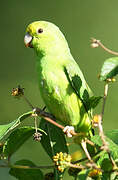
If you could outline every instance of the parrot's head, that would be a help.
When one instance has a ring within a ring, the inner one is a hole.
[[[44,54],[48,52],[48,53],[52,51],[53,53],[57,48],[59,51],[59,47],[67,48],[68,46],[64,36],[61,32],[57,26],[52,23],[45,21],[37,21],[30,24],[29,24],[26,30],[26,34],[24,38],[24,42],[26,47],[30,47],[35,49],[35,51],[39,52]]]

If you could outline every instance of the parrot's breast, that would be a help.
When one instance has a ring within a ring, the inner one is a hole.
[[[88,117],[88,115],[81,101],[75,92],[75,91],[72,87],[64,71],[63,67],[55,67],[55,69],[53,65],[53,69],[48,66],[47,69],[45,65],[45,68],[40,68],[39,72],[38,70],[39,84],[40,92],[45,104],[49,111],[51,113],[55,116],[57,120],[61,122],[65,125],[68,125],[79,126],[80,131],[81,129],[81,128],[87,119]]]

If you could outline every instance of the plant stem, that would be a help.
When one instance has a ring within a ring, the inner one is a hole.
[[[0,165],[1,168],[11,168],[24,169],[42,169],[40,168],[45,169],[50,169],[56,167],[54,165],[50,166],[52,165],[46,166],[31,166],[17,165],[13,165],[9,164],[7,165]]]
[[[68,166],[74,168],[81,169],[81,170],[85,169],[90,168],[96,169],[102,171],[100,168],[98,168],[96,164],[92,162],[88,162],[90,163],[86,163],[86,166],[82,165],[78,164],[80,165],[77,164],[67,163]]]
[[[86,146],[86,142],[83,140],[82,139],[81,145],[85,153],[85,154],[90,162],[92,161],[91,157],[88,151]]]
[[[73,164],[71,163],[67,163],[68,166],[73,168],[82,169],[82,170],[87,168],[85,167],[87,166]]]
[[[105,108],[106,100],[108,93],[108,82],[106,82],[104,88],[104,92],[103,103],[101,115],[101,121],[103,121],[103,117]]]
[[[44,118],[45,120],[58,127],[63,130],[64,128],[65,127],[60,124],[56,122],[56,118],[49,113],[41,110],[40,108],[36,108],[33,110],[34,112],[35,113],[39,116]],[[81,133],[77,133],[73,132],[71,134],[74,136],[81,135]]]
[[[104,134],[102,125],[104,113],[105,108],[106,100],[108,93],[108,82],[106,82],[104,88],[104,95],[103,100],[102,111],[100,115],[99,116],[98,124],[99,134],[103,143],[103,146],[108,146],[105,140],[105,135]]]
[[[103,49],[107,52],[111,54],[118,56],[118,52],[113,51],[104,46],[103,44],[100,42],[100,40],[97,40],[98,39],[92,38],[92,44],[95,44],[99,46],[95,46],[96,47],[100,46]],[[94,46],[93,46],[94,47]]]
[[[109,158],[111,161],[113,168],[116,168],[117,167],[114,160],[113,159],[110,152],[107,141],[106,142],[106,137],[105,137],[102,125],[104,112],[106,101],[106,100],[108,93],[108,83],[107,81],[104,87],[104,93],[103,102],[102,111],[100,115],[99,114],[98,127],[99,131],[99,135],[101,138],[103,144],[104,145],[100,148],[104,150],[108,153]]]
[[[27,99],[25,95],[22,96],[25,101],[33,111],[34,108],[33,105],[32,105],[28,99]]]

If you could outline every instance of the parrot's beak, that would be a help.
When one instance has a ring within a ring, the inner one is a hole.
[[[33,48],[31,44],[33,38],[32,37],[29,33],[26,33],[25,37],[24,38],[24,42],[26,47],[28,47]]]

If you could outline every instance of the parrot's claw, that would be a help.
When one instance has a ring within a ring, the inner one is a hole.
[[[66,136],[70,138],[70,137],[74,136],[72,135],[75,131],[74,130],[74,127],[72,126],[66,126],[63,130],[63,131],[66,135]]]

